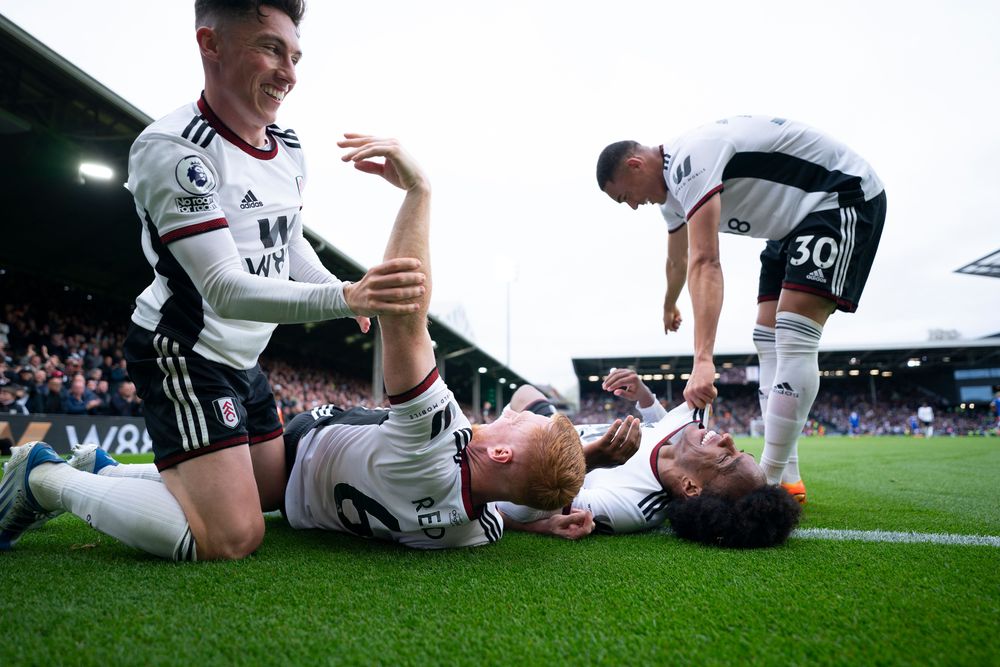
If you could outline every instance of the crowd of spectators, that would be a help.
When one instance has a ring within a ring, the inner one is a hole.
[[[0,414],[45,414],[141,416],[142,405],[128,376],[122,348],[129,320],[129,307],[119,302],[96,301],[81,293],[49,287],[38,302],[7,303],[0,312]],[[975,411],[958,408],[913,387],[899,386],[883,392],[874,403],[870,394],[847,392],[824,384],[813,407],[806,429],[808,433],[898,435],[916,432],[916,409],[928,399],[935,412],[935,432],[942,435],[995,432],[995,417],[981,409]],[[284,420],[325,403],[374,408],[388,405],[385,397],[377,405],[372,394],[370,378],[356,378],[328,368],[323,369],[266,356],[261,360]],[[759,431],[759,408],[755,385],[722,384],[714,409],[715,428],[738,435]],[[604,392],[582,394],[578,411],[571,417],[578,423],[608,423],[630,414],[639,416],[631,403]],[[32,293],[22,285],[15,285],[9,292]],[[496,416],[491,405],[484,416],[486,422]],[[5,288],[11,288],[10,274],[2,276]],[[471,406],[460,405],[468,417],[473,418]],[[681,401],[679,389],[673,397]]]
[[[917,435],[921,430],[916,416],[917,408],[928,403],[934,410],[934,430],[937,435],[986,435],[995,433],[996,418],[985,406],[975,410],[950,405],[938,397],[928,395],[912,387],[908,389],[897,388],[873,402],[870,395],[840,392],[835,389],[821,389],[813,406],[805,430],[806,434],[825,435]],[[749,435],[760,430],[760,409],[755,386],[723,386],[713,407],[715,429],[739,435]],[[633,403],[604,393],[581,395],[580,409],[574,417],[576,423],[608,423],[628,415],[640,416]],[[851,412],[856,413],[857,428],[851,426]],[[667,410],[675,406],[661,398],[661,402]],[[677,391],[674,397],[679,401],[683,399]]]

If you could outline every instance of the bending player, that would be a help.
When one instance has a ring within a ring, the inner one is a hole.
[[[580,493],[573,500],[565,516],[507,503],[499,504],[511,528],[577,539],[594,531],[605,534],[636,532],[656,528],[668,520],[675,533],[681,538],[715,546],[743,548],[769,547],[783,543],[797,523],[802,509],[782,487],[769,484],[751,456],[736,449],[731,436],[706,429],[699,420],[703,413],[684,404],[667,413],[633,371],[614,368],[602,385],[619,396],[636,401],[644,421],[639,451],[620,467],[589,471]],[[527,405],[541,413],[555,413],[539,391],[525,385],[512,396],[511,408]],[[594,427],[579,427],[585,442]],[[573,523],[567,522],[567,517],[577,517]]]
[[[552,510],[566,505],[581,487],[585,472],[584,454],[576,431],[564,416],[551,419],[529,412],[508,412],[490,425],[472,428],[437,372],[432,343],[425,324],[431,289],[429,246],[430,188],[422,172],[395,141],[350,134],[340,145],[350,150],[344,157],[362,171],[381,176],[407,193],[386,247],[385,261],[404,256],[419,260],[425,289],[415,313],[382,316],[380,326],[384,347],[384,379],[391,406],[388,410],[345,409],[328,404],[293,418],[284,432],[286,460],[257,471],[267,488],[283,488],[285,514],[293,527],[327,529],[400,542],[408,546],[426,549],[480,545],[494,542],[502,536],[503,522],[493,503],[499,499]],[[72,466],[37,466],[41,468],[81,468],[118,477],[155,475],[149,466],[118,466],[105,454],[93,446],[79,449]],[[37,499],[37,509],[25,516],[24,526],[60,506],[40,496],[32,475],[30,485],[16,486],[19,480],[28,478],[31,466],[19,465],[5,475],[0,497],[17,494]],[[35,445],[48,461],[60,461],[48,447]]]
[[[849,147],[805,125],[782,118],[740,115],[689,131],[670,144],[649,147],[630,140],[607,145],[597,161],[598,187],[614,200],[634,208],[651,203],[659,205],[668,227],[667,289],[663,307],[664,331],[677,330],[681,322],[677,299],[687,279],[694,311],[694,366],[683,395],[690,405],[702,408],[715,398],[713,353],[723,298],[723,285],[718,236],[720,232],[769,239],[761,257],[757,320],[753,337],[760,359],[760,401],[765,423],[765,447],[760,461],[770,483],[784,482],[789,491],[804,503],[806,490],[798,470],[797,441],[818,391],[818,346],[826,320],[834,310],[855,312],[875,255],[886,214],[886,198],[883,185],[871,166]]]

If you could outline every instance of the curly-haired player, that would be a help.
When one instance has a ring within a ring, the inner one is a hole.
[[[754,548],[782,545],[797,524],[802,508],[780,485],[770,485],[751,455],[737,450],[730,433],[719,434],[703,426],[703,412],[683,405],[667,413],[633,371],[612,369],[603,386],[617,395],[636,400],[644,421],[638,452],[618,467],[591,470],[586,476],[583,488],[561,515],[506,503],[498,504],[509,528],[549,534],[575,540],[592,532],[607,534],[638,532],[669,523],[679,538],[721,547]],[[532,387],[521,387],[512,399],[511,407],[550,414],[545,397]],[[603,432],[604,427],[579,427],[584,442]]]

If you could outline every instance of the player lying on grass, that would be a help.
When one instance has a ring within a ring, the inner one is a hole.
[[[530,412],[510,412],[490,425],[472,428],[438,373],[426,319],[431,290],[429,246],[430,189],[424,174],[395,141],[350,134],[340,145],[349,151],[343,158],[363,172],[379,175],[407,193],[385,248],[385,260],[404,257],[419,259],[425,287],[417,312],[385,316],[379,320],[384,350],[384,381],[391,407],[385,410],[323,406],[293,418],[285,432],[286,459],[259,471],[265,484],[284,486],[284,510],[292,527],[328,529],[399,542],[418,549],[472,546],[494,542],[502,536],[503,523],[494,503],[501,500],[552,510],[568,504],[581,487],[585,472],[584,454],[578,433],[563,415],[550,419]],[[0,486],[0,549],[9,548],[24,531],[65,510],[81,516],[100,530],[100,522],[72,502],[74,487],[85,484],[88,476],[65,464],[45,443],[31,443],[15,449]],[[190,561],[192,554],[172,543],[164,543],[156,554]],[[156,522],[157,518],[135,515],[134,523]],[[48,482],[54,471],[63,479],[57,486]],[[145,465],[135,471],[146,477],[152,473]],[[106,457],[91,466],[108,464]]]
[[[644,421],[639,451],[620,467],[588,471],[584,485],[562,516],[505,502],[498,505],[510,528],[576,539],[593,532],[608,534],[635,532],[657,527],[668,521],[678,537],[711,545],[740,548],[768,547],[784,543],[802,512],[797,502],[781,486],[769,484],[752,456],[736,449],[731,434],[719,434],[704,427],[700,420],[703,413],[684,404],[667,413],[633,371],[613,368],[602,387],[637,403]],[[527,409],[542,414],[555,414],[554,409],[537,389],[525,385],[512,396],[511,409]],[[595,428],[578,427],[585,442]]]

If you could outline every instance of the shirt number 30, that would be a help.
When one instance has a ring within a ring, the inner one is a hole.
[[[805,235],[794,238],[794,242],[798,245],[789,261],[791,265],[798,266],[809,260],[811,255],[812,262],[819,268],[824,269],[834,266],[839,252],[836,241],[830,237],[821,237],[817,238],[813,235]]]

